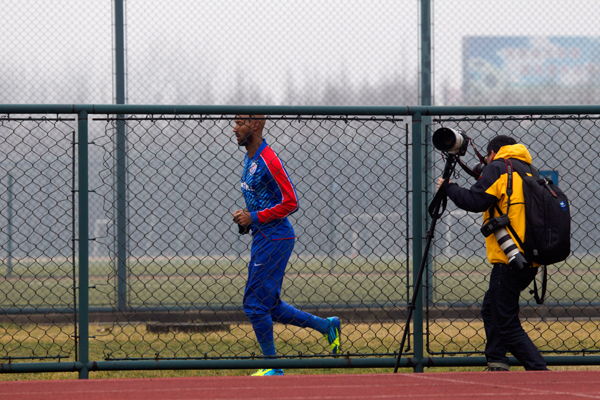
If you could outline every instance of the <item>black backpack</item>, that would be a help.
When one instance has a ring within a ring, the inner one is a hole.
[[[524,256],[530,263],[534,262],[546,266],[563,261],[569,256],[571,249],[571,222],[569,202],[565,194],[548,177],[540,178],[538,171],[529,165],[531,176],[527,175],[523,164],[517,161],[515,171],[522,177],[526,220],[525,236],[522,242],[510,224],[507,227],[524,252]],[[512,190],[512,180],[513,164],[509,158],[506,162],[508,178],[507,192],[509,206]],[[534,293],[537,304],[543,303],[546,288],[547,278],[545,267],[543,271],[542,293],[541,300],[537,293],[537,285],[534,280]],[[496,206],[497,211],[502,214],[501,210]]]

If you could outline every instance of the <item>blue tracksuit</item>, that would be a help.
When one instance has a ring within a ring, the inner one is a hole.
[[[248,279],[244,295],[243,307],[252,324],[259,343],[265,356],[275,356],[273,337],[273,321],[303,327],[310,327],[324,333],[330,326],[329,321],[309,314],[294,308],[280,299],[281,288],[287,264],[295,244],[295,234],[287,216],[298,210],[298,198],[293,184],[281,160],[264,140],[253,158],[245,157],[241,183],[241,188],[247,207],[252,219],[252,240]]]

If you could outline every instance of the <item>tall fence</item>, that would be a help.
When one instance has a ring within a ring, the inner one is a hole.
[[[431,132],[440,127],[463,128],[481,150],[493,136],[507,133],[528,147],[537,169],[553,178],[570,199],[572,215],[572,254],[565,262],[549,267],[549,294],[544,306],[536,306],[529,292],[523,292],[521,307],[526,331],[547,358],[548,364],[597,364],[600,345],[597,308],[598,204],[594,146],[600,133],[599,106],[546,107],[304,107],[45,105],[4,105],[0,107],[0,159],[2,258],[0,269],[0,359],[3,372],[77,371],[83,379],[92,371],[128,369],[393,367],[420,261],[427,256],[426,276],[416,308],[404,367],[485,365],[483,350],[485,337],[479,312],[491,268],[486,260],[483,237],[479,233],[480,215],[459,211],[451,203],[438,225],[431,252],[423,255],[427,206],[434,193],[433,179],[441,174],[442,160],[430,145]],[[239,186],[244,152],[233,139],[233,118],[237,114],[267,114],[265,138],[284,162],[299,195],[300,210],[291,217],[298,238],[283,286],[283,300],[321,317],[339,316],[342,320],[342,355],[330,355],[326,341],[315,331],[280,325],[274,326],[278,359],[263,359],[241,305],[249,258],[249,236],[240,236],[231,221],[233,210],[245,207]],[[474,183],[460,173],[452,179],[464,187]]]
[[[68,0],[2,2],[5,23],[0,26],[0,52],[0,103],[188,104],[376,105],[420,104],[427,105],[481,105],[600,104],[600,44],[596,23],[600,18],[600,4],[594,0],[553,1],[549,0],[486,2],[474,0],[370,0],[274,2],[270,0],[207,0],[200,2],[189,0],[98,0],[91,2]]]

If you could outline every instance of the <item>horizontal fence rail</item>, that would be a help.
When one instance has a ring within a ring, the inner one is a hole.
[[[525,329],[552,365],[594,363],[600,346],[597,305],[597,190],[594,145],[600,135],[600,106],[511,107],[377,107],[0,105],[1,260],[0,271],[0,356],[2,372],[78,371],[83,379],[90,371],[119,369],[392,367],[404,326],[415,274],[421,261],[427,216],[425,211],[444,163],[429,144],[431,133],[440,126],[463,129],[480,150],[497,134],[509,134],[529,148],[536,168],[552,176],[570,199],[573,219],[571,256],[562,264],[549,267],[549,293],[545,305],[537,307],[526,289],[523,293],[522,313]],[[264,359],[242,305],[250,252],[250,236],[239,236],[230,213],[245,206],[239,187],[245,150],[234,141],[233,121],[236,114],[266,115],[265,139],[281,158],[298,192],[300,210],[290,217],[298,236],[283,284],[282,299],[303,310],[322,317],[340,316],[342,323],[342,355],[332,355],[322,335],[313,330],[275,324],[276,359]],[[422,306],[418,305],[403,367],[486,365],[482,353],[485,337],[479,311],[491,269],[487,262],[479,215],[463,212],[450,203],[438,226],[427,264]],[[465,188],[474,183],[460,173],[454,179]],[[469,163],[476,161],[472,151],[463,157]]]

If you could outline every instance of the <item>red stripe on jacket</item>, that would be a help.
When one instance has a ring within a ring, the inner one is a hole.
[[[267,146],[261,153],[260,157],[262,158],[278,186],[282,195],[282,201],[273,207],[257,212],[257,216],[260,223],[265,223],[277,219],[285,218],[298,209],[298,199],[291,181],[285,170],[281,161],[272,149]]]

